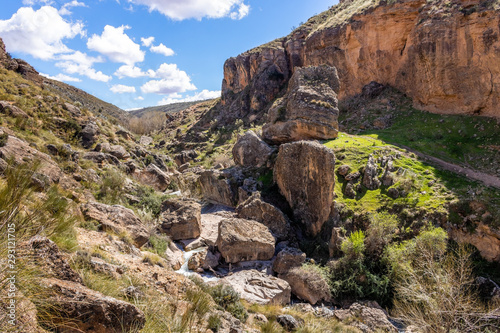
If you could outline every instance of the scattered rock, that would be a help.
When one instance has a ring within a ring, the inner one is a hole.
[[[356,172],[352,172],[346,175],[345,178],[348,181],[354,181],[358,179],[361,175],[361,173],[357,171]]]
[[[129,234],[139,248],[147,242],[149,238],[149,234],[147,230],[140,219],[136,216],[132,210],[119,205],[110,206],[105,204],[95,202],[91,202],[82,206],[82,213],[86,219],[92,219],[99,222],[102,230],[110,230],[118,234],[125,232]]]
[[[288,238],[290,225],[288,220],[284,214],[276,207],[261,200],[259,192],[255,192],[252,196],[237,207],[236,212],[239,218],[257,221],[267,226],[274,236],[279,240],[284,240]]]
[[[235,273],[222,279],[221,283],[227,284],[233,287],[235,291],[239,293],[241,298],[252,304],[286,304],[290,303],[291,291],[289,284],[283,280],[260,272],[256,270],[244,270]]]
[[[338,105],[336,91],[339,91],[339,81],[336,68],[325,65],[310,67],[297,67],[290,81],[285,97],[276,101],[269,111],[268,122],[263,128],[263,136],[266,141],[274,143],[282,143],[294,141],[317,139],[323,140],[336,138],[338,134]]]
[[[378,167],[372,155],[370,155],[367,163],[365,168],[364,169],[364,173],[363,177],[362,182],[363,185],[370,190],[375,190],[379,188],[381,184],[379,179],[378,178]]]
[[[58,183],[63,177],[63,173],[57,164],[52,159],[49,155],[42,153],[35,148],[31,147],[28,143],[16,137],[9,135],[4,145],[0,149],[0,158],[7,160],[12,158],[17,166],[18,165],[28,162],[40,161],[40,166],[38,170],[39,175],[43,176],[43,178],[47,179],[52,183]]]
[[[388,196],[392,198],[392,199],[396,199],[399,198],[400,194],[399,190],[397,189],[398,188],[393,187],[389,188],[387,192]]]
[[[301,325],[298,320],[293,317],[293,316],[286,314],[284,315],[278,315],[276,319],[278,323],[288,331],[290,331],[297,330]]]
[[[199,155],[196,151],[192,150],[185,150],[187,151],[182,151],[182,152],[174,156],[174,160],[178,167],[179,166],[191,162],[196,159]]]
[[[52,305],[46,308],[46,310],[53,313],[55,319],[63,315],[67,318],[72,319],[72,323],[77,326],[78,330],[84,332],[128,332],[135,329],[141,329],[145,323],[145,316],[136,306],[104,295],[74,282],[55,279],[41,279],[40,284],[48,290],[52,291],[52,295],[45,300],[45,301]]]
[[[344,176],[345,176],[350,172],[351,168],[349,165],[343,165],[339,167],[337,171],[339,175]]]
[[[56,156],[59,154],[59,149],[54,145],[52,144],[48,144],[45,146],[46,148],[49,153],[50,154]]]
[[[68,263],[68,257],[60,251],[57,245],[52,241],[47,238],[39,236],[35,236],[25,243],[21,244],[20,251],[23,255],[25,257],[31,258],[38,266],[42,268],[43,273],[47,276],[63,280],[72,281],[78,283],[83,283],[83,281],[79,274],[72,269]]]
[[[296,267],[283,274],[280,274],[278,277],[286,281],[290,284],[293,294],[299,298],[308,302],[313,305],[320,301],[330,301],[331,299],[330,289],[326,281],[321,274],[312,268]]]
[[[29,118],[28,114],[27,114],[21,109],[5,101],[0,101],[0,113],[2,113],[12,117],[19,118],[25,118],[25,119]]]
[[[275,248],[275,240],[268,228],[259,222],[248,220],[233,218],[221,220],[219,226],[217,244],[219,251],[227,263],[237,263],[242,261],[263,260],[268,260],[273,257]]]
[[[169,186],[171,181],[169,176],[154,164],[150,164],[143,170],[134,173],[133,177],[142,183],[153,187],[154,188],[159,191],[165,191]]]
[[[201,230],[201,206],[198,202],[189,199],[173,200],[174,199],[163,202],[162,207],[162,212],[160,217],[161,225],[160,229],[174,240],[180,240],[196,238],[200,236]]]
[[[87,149],[91,147],[97,140],[97,138],[100,132],[98,125],[93,121],[91,121],[84,127],[80,133],[81,141],[83,147]]]
[[[358,322],[368,327],[368,332],[398,332],[398,329],[388,320],[387,313],[375,302],[368,302],[364,303],[355,303],[350,306],[348,310],[335,310],[334,315],[337,319],[350,325],[353,325],[353,322]]]
[[[99,152],[87,152],[83,154],[83,159],[89,160],[94,162],[98,164],[102,164],[105,162],[107,162],[114,165],[119,165],[120,161],[114,156],[110,154]]]
[[[299,267],[305,262],[306,258],[306,254],[296,248],[286,247],[279,252],[274,261],[273,266],[273,271],[279,274],[285,273],[291,269],[295,267]]]
[[[302,223],[305,228],[308,235],[314,237],[320,232],[323,225],[329,217],[334,196],[335,174],[335,156],[332,150],[316,142],[300,141],[281,145],[279,151],[274,170],[274,178],[279,187],[280,191],[286,199],[293,210],[295,218]]]
[[[146,136],[141,136],[139,143],[144,146],[148,146],[152,144],[153,142],[153,138]]]
[[[343,235],[342,229],[338,227],[334,227],[333,229],[332,227],[332,234],[329,243],[329,255],[330,257],[334,257],[340,254],[341,250],[340,246],[345,239]]]
[[[344,191],[345,198],[346,197],[352,199],[354,199],[356,196],[355,185],[356,184],[351,181],[349,181],[346,185]]]
[[[245,167],[250,167],[259,168],[267,165],[268,161],[275,150],[272,148],[260,138],[251,130],[249,130],[244,135],[239,137],[237,143],[233,146],[232,153],[235,164]]]
[[[134,136],[128,131],[123,129],[120,129],[114,133],[119,136],[127,140],[132,140]]]
[[[66,102],[66,103],[63,104],[63,106],[71,115],[73,117],[77,118],[82,116],[82,113],[80,109],[74,105]]]

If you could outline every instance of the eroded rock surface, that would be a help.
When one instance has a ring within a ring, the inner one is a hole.
[[[248,130],[243,136],[239,137],[232,150],[233,159],[236,164],[245,167],[259,168],[266,165],[269,159],[275,150],[266,143],[251,130]]]
[[[302,223],[308,235],[314,237],[320,232],[323,225],[330,215],[332,203],[334,198],[335,173],[335,156],[332,150],[316,142],[302,141],[281,145],[280,147],[274,170],[274,178],[279,187],[280,191],[286,199],[293,210],[295,219]]]
[[[201,205],[193,200],[185,199],[183,200],[167,200],[162,205],[162,212],[160,217],[161,225],[161,231],[167,234],[174,240],[180,240],[196,238],[200,236],[201,230]]]
[[[336,92],[339,88],[338,74],[335,68],[328,66],[316,66],[296,69],[289,83],[287,94],[281,99],[277,100],[270,110],[267,123],[263,128],[263,136],[266,141],[274,143],[280,143],[303,140],[318,139],[324,140],[336,138],[338,134],[338,105]]]
[[[233,218],[221,220],[219,227],[217,245],[219,251],[227,263],[237,263],[242,261],[263,260],[268,260],[273,257],[275,248],[275,239],[267,227],[260,223],[255,221]]]
[[[291,289],[288,283],[283,280],[260,272],[256,270],[243,270],[245,271],[240,271],[224,278],[222,282],[230,285],[239,293],[241,298],[252,304],[288,304],[290,301],[291,293]]]

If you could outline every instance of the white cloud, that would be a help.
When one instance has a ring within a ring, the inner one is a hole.
[[[53,80],[65,82],[81,82],[81,79],[73,77],[63,74],[59,74],[55,76],[51,76],[47,74],[41,73],[40,74],[40,75]]]
[[[162,43],[161,43],[157,46],[151,46],[150,51],[152,52],[161,54],[168,57],[169,56],[171,56],[175,54],[173,50],[167,47]]]
[[[144,100],[144,97],[140,96],[139,96],[135,98],[135,100],[142,101]]]
[[[33,57],[45,60],[53,59],[55,55],[72,52],[62,41],[67,38],[71,39],[79,34],[84,36],[83,23],[72,23],[63,19],[55,8],[50,6],[44,6],[36,11],[28,7],[19,8],[17,12],[9,20],[0,20],[0,33],[7,47],[9,52],[20,52],[32,55]]]
[[[39,3],[42,4],[46,5],[50,5],[54,3],[54,1],[50,0],[23,0],[22,3],[27,6],[32,6]]]
[[[56,62],[56,66],[63,69],[64,72],[68,74],[78,74],[89,78],[96,81],[107,82],[113,78],[105,74],[100,71],[95,70],[93,67],[94,63],[101,62],[105,61],[100,57],[91,57],[86,54],[79,51],[73,52],[75,53],[60,55],[57,59],[61,61],[57,63]]]
[[[135,93],[136,91],[135,87],[118,84],[119,85],[114,85],[109,89],[114,93],[120,93],[118,94],[127,93]]]
[[[167,64],[165,63],[160,66],[158,70],[153,73],[151,73],[153,77],[161,80],[150,80],[141,87],[141,92],[146,93],[165,94],[182,93],[189,90],[194,90],[198,89],[192,84],[190,79],[186,72],[179,70],[176,64]]]
[[[158,105],[164,105],[183,102],[187,102],[200,101],[209,99],[213,99],[217,98],[221,96],[221,91],[210,91],[205,89],[198,93],[192,96],[187,96],[183,97],[177,93],[172,94],[164,98],[158,102]]]
[[[239,20],[245,17],[249,14],[250,8],[250,6],[243,3],[239,6],[237,13],[236,11],[231,12],[230,17],[234,20]]]
[[[230,17],[234,19],[240,19],[248,15],[249,9],[250,7],[244,3],[244,0],[129,0],[129,2],[148,6],[150,11],[154,11],[155,10],[172,19],[177,20],[181,20],[193,18],[200,20],[203,18],[215,18]]]
[[[76,0],[72,0],[72,1],[65,4],[59,9],[59,14],[62,15],[71,15],[72,13],[70,10],[71,8],[76,7],[88,7],[85,3],[81,2],[79,2]]]
[[[154,71],[149,70],[149,74],[145,72],[144,72],[138,67],[130,65],[122,65],[114,74],[114,75],[121,79],[125,77],[136,78],[154,75]]]
[[[150,47],[154,41],[155,39],[155,37],[150,37],[146,38],[142,37],[141,39],[142,45],[146,47]]]
[[[108,57],[111,61],[131,65],[144,60],[145,52],[140,50],[140,45],[135,43],[128,35],[124,33],[124,30],[131,28],[127,26],[123,26],[116,28],[107,24],[101,36],[95,35],[95,34],[87,41],[87,47],[91,50],[96,51]]]

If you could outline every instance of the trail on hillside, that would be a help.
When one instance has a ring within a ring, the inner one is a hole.
[[[393,144],[396,146],[407,150],[408,151],[413,153],[423,160],[431,163],[435,165],[444,170],[452,172],[466,177],[473,180],[481,182],[487,186],[494,187],[500,190],[500,178],[489,174],[485,173],[466,167],[451,163],[435,157],[426,154],[406,146],[398,144]]]

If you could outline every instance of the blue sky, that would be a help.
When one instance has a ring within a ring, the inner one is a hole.
[[[3,0],[0,15],[0,37],[4,40],[8,52],[15,57],[25,59],[44,75],[69,83],[121,108],[128,109],[165,104],[189,100],[212,98],[220,95],[224,61],[254,47],[288,34],[292,27],[335,4],[337,0],[114,0]]]

